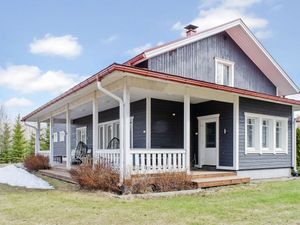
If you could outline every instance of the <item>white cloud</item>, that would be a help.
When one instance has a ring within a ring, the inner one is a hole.
[[[68,74],[60,70],[58,71],[51,71],[51,70],[44,72],[36,66],[22,65],[9,65],[5,69],[0,67],[0,85],[17,91],[22,93],[45,92],[49,92],[56,93],[64,91],[69,88],[73,86],[77,83],[83,79],[83,78],[77,75],[72,74]]]
[[[77,37],[73,37],[72,35],[56,36],[58,37],[50,35],[52,34],[47,34],[41,39],[35,39],[30,45],[30,52],[34,54],[48,55],[59,56],[67,58],[72,59],[80,55],[82,50],[82,48],[78,41]]]
[[[112,42],[113,42],[118,39],[118,35],[115,34],[110,36],[105,39],[103,39],[103,42],[107,44],[111,43]]]
[[[26,98],[21,97],[21,98],[14,97],[4,102],[4,107],[7,108],[11,109],[12,108],[26,107],[34,105],[32,104],[34,103],[30,100]]]
[[[151,43],[147,43],[141,46],[136,47],[127,51],[127,54],[132,55],[136,55],[142,53],[143,51],[152,47],[152,44]]]
[[[188,23],[194,24],[199,27],[198,30],[205,30],[225,23],[240,18],[247,24],[247,26],[260,36],[260,38],[265,38],[271,36],[271,31],[267,28],[269,21],[266,19],[258,16],[251,12],[250,8],[254,5],[260,3],[262,0],[249,0],[245,1],[237,0],[207,0],[201,3],[199,8],[199,12],[198,16]],[[172,26],[171,30],[177,30],[181,31],[183,36],[185,35],[183,28],[182,22],[178,21]]]

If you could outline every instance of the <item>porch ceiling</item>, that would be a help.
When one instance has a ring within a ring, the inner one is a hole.
[[[181,95],[167,94],[156,91],[137,88],[134,87],[130,89],[130,101],[133,102],[144,99],[148,97],[172,101],[183,102],[183,96]],[[81,105],[71,110],[71,120],[87,116],[92,114],[92,102],[88,102],[86,103]],[[99,99],[99,106],[98,110],[99,112],[104,111],[111,108],[117,107],[119,106],[117,101],[108,96],[101,96]],[[208,101],[210,100],[200,98],[192,97],[191,100],[191,104],[195,104],[203,102]],[[66,116],[65,112],[53,117],[56,119],[64,119],[67,117]],[[121,97],[122,92],[121,90],[117,90],[113,93]]]

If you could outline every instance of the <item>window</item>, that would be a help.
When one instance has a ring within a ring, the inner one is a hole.
[[[285,152],[287,153],[287,123],[285,121],[281,120],[276,120],[275,137],[275,143],[276,151],[280,153]]]
[[[206,148],[216,148],[216,122],[208,122],[210,123],[206,123]]]
[[[64,131],[60,131],[59,134],[59,140],[60,142],[64,142],[65,140],[65,132]]]
[[[262,148],[267,150],[270,149],[270,144],[271,134],[270,136],[271,132],[270,131],[271,121],[266,119],[263,119],[262,122]]]
[[[288,119],[286,118],[255,114],[249,113],[245,113],[246,128],[245,129],[246,149],[246,153],[261,153],[259,154],[268,153],[288,153],[287,139],[288,125],[287,126]]]
[[[120,125],[119,120],[113,120],[115,121],[110,121],[98,124],[98,148],[101,149],[107,149],[109,145],[109,144],[113,138],[120,138]],[[133,138],[132,134],[133,128],[133,117],[131,117],[130,128],[130,136],[131,140],[130,147],[132,147]],[[113,148],[117,147],[115,146],[117,145],[113,145]]]
[[[77,145],[80,141],[86,144],[87,144],[87,128],[85,127],[79,127],[81,128],[76,128],[76,147]]]
[[[58,134],[59,133],[55,132],[53,134],[53,142],[58,142]]]
[[[258,118],[256,117],[247,117],[246,120],[246,140],[247,152],[251,152],[255,153],[260,151],[259,150],[257,138],[259,136],[258,127]]]
[[[247,146],[248,148],[252,148],[256,147],[254,145],[254,139],[255,133],[254,135],[255,127],[255,119],[253,118],[248,118],[247,121]]]
[[[217,58],[215,58],[215,82],[218,84],[229,86],[234,86],[234,64],[233,62]]]

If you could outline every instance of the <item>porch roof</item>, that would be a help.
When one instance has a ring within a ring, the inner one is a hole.
[[[78,91],[97,81],[101,81],[103,78],[116,71],[125,72],[144,77],[146,78],[159,79],[171,82],[181,83],[182,84],[200,87],[212,89],[222,91],[228,92],[243,96],[248,96],[253,98],[257,98],[263,100],[276,102],[285,104],[294,105],[300,106],[300,101],[277,96],[270,95],[253,91],[227,86],[220,85],[213,83],[202,81],[192,79],[170,74],[148,70],[126,65],[118,64],[114,63],[80,83],[76,85],[67,91],[45,104],[30,113],[22,118],[22,121],[26,121],[30,119],[34,115],[51,106]]]

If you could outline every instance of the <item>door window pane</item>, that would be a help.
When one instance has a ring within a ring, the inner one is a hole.
[[[206,123],[206,148],[215,148],[216,146],[216,123],[214,122],[209,122],[211,123]]]

